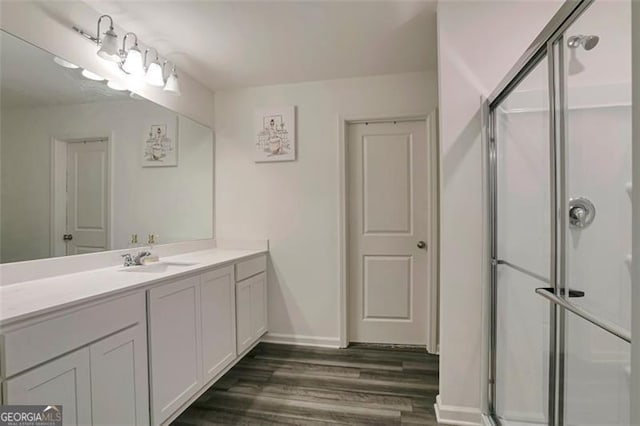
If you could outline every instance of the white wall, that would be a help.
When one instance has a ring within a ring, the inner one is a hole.
[[[269,326],[271,335],[284,340],[299,339],[307,342],[339,345],[339,228],[338,115],[353,117],[427,114],[436,107],[437,99],[435,75],[431,73],[409,73],[403,74],[259,87],[228,91],[216,92],[215,103],[216,150],[216,237],[221,238],[266,238],[270,239]],[[259,164],[253,162],[254,138],[253,120],[255,110],[259,108],[294,105],[297,109],[297,161]]]
[[[52,137],[72,139],[99,136],[112,137],[112,180],[113,190],[112,213],[113,237],[112,248],[126,248],[132,233],[138,233],[142,244],[147,234],[160,234],[159,240],[163,243],[213,237],[213,135],[211,130],[184,117],[178,118],[177,114],[150,102],[129,100],[50,107],[1,109],[1,153],[1,244],[2,262],[50,257],[50,221],[51,141]],[[173,123],[178,141],[178,167],[141,168],[142,142],[147,138],[150,124]]]
[[[521,1],[515,2],[493,1],[470,2],[442,1],[438,2],[438,66],[440,113],[441,190],[440,267],[440,384],[439,415],[446,421],[480,422],[481,362],[482,317],[481,312],[483,265],[483,203],[480,106],[481,96],[487,96],[501,80],[557,10],[561,2],[556,0],[547,2]]]
[[[126,78],[114,65],[101,59],[96,55],[97,47],[71,29],[75,24],[93,34],[96,30],[96,23],[100,14],[83,2],[76,0],[63,2],[53,1],[0,1],[0,27],[4,30],[73,63],[120,83],[148,99],[191,118],[196,121],[211,127],[213,122],[213,94],[209,89],[182,72],[179,74],[182,96],[177,96],[163,92],[161,88],[157,88],[141,83],[136,84]],[[136,31],[136,28],[127,28],[124,32],[115,22],[120,44],[126,31]]]

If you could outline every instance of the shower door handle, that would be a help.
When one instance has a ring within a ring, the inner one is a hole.
[[[568,289],[568,297],[571,298],[581,298],[585,296],[585,292],[581,290]],[[543,288],[538,288],[537,287],[536,292],[538,292],[538,290],[543,290],[552,294],[556,294],[553,287],[541,287]],[[565,289],[559,289],[559,295],[563,296],[567,293]]]

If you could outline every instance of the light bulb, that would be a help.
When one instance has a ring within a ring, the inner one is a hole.
[[[115,62],[119,62],[121,59],[118,51],[117,40],[117,36],[113,29],[110,29],[106,32],[105,32],[101,42],[100,48],[97,53],[98,56],[108,61]]]
[[[181,94],[178,77],[176,71],[175,73],[175,69],[169,76],[164,87],[164,91],[172,92],[173,93],[179,95]]]
[[[107,86],[113,90],[118,91],[123,91],[127,90],[126,87],[116,82],[110,80],[110,81],[107,82]]]
[[[144,67],[142,54],[140,50],[134,45],[127,53],[126,59],[122,65],[122,69],[127,73],[135,76],[139,76],[144,74]]]
[[[63,67],[71,69],[77,69],[80,67],[76,65],[63,59],[58,57],[54,57],[54,59],[53,59],[55,63]]]
[[[104,78],[99,75],[85,69],[84,68],[81,74],[85,77],[85,78],[96,81],[101,81],[105,80]]]
[[[149,84],[153,86],[160,87],[164,86],[164,80],[163,75],[162,68],[158,61],[156,60],[149,64],[146,74],[145,81]]]

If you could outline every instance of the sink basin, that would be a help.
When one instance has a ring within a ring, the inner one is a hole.
[[[127,267],[120,269],[121,272],[153,273],[178,272],[188,267],[197,265],[197,263],[187,262],[165,262],[162,261],[146,265]]]

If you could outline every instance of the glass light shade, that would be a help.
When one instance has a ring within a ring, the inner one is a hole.
[[[63,67],[71,69],[76,69],[80,67],[76,65],[63,59],[58,57],[54,57],[54,62],[59,65]]]
[[[176,94],[179,95],[181,94],[178,77],[176,72],[172,72],[169,76],[164,87],[164,91],[171,92]]]
[[[154,61],[149,64],[146,74],[145,81],[149,84],[153,86],[160,87],[164,86],[164,81],[162,67],[157,61]]]
[[[126,59],[122,65],[123,70],[131,75],[139,76],[144,74],[144,67],[142,54],[140,50],[134,45],[127,53]]]
[[[84,68],[81,74],[83,74],[81,75],[88,79],[97,81],[101,81],[106,80],[101,76],[85,69]]]
[[[107,86],[113,90],[118,91],[123,91],[127,90],[126,87],[116,82],[112,81],[108,81],[107,84]]]
[[[117,36],[114,31],[110,29],[106,32],[105,32],[101,42],[100,48],[97,53],[98,56],[108,61],[117,62],[121,60],[118,49],[117,40]]]

